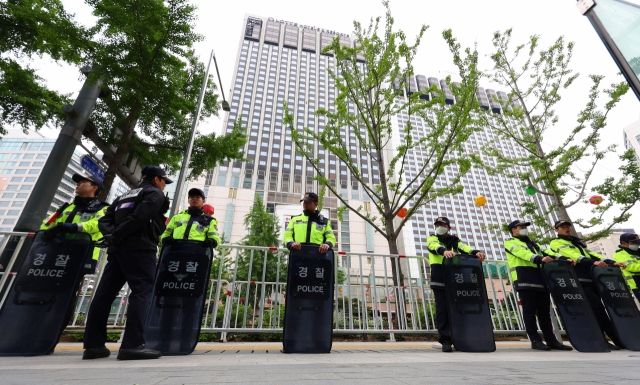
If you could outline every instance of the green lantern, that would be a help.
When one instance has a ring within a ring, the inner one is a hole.
[[[532,186],[530,185],[525,188],[525,192],[529,195],[533,195],[537,192],[535,188]]]

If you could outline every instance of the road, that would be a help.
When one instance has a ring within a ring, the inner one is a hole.
[[[143,361],[116,361],[117,346],[109,345],[113,355],[105,359],[83,361],[81,344],[60,344],[53,355],[36,357],[3,357],[0,361],[0,381],[3,385],[16,384],[128,384],[151,385],[230,383],[275,384],[510,384],[562,383],[567,384],[640,384],[640,352],[620,351],[608,353],[548,352],[532,351],[528,343],[508,342],[499,343],[495,353],[443,353],[431,343],[383,343],[334,343],[332,354],[282,354],[278,343],[201,343],[192,355]]]

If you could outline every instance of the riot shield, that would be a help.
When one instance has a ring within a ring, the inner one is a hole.
[[[564,325],[571,344],[580,352],[609,352],[610,350],[594,315],[590,305],[586,298],[582,287],[571,264],[565,261],[558,261],[551,263],[541,264],[545,279]]]
[[[334,285],[334,255],[333,250],[329,250],[325,253],[320,253],[317,245],[303,245],[301,250],[292,249],[289,256],[283,337],[283,353],[330,353],[332,345],[332,324]]]
[[[50,353],[58,342],[65,325],[69,309],[75,299],[77,290],[83,275],[84,264],[93,249],[93,243],[89,234],[83,233],[61,233],[49,240],[44,240],[44,232],[38,231],[24,262],[18,271],[16,279],[7,296],[0,314],[0,356],[44,355]]]
[[[153,295],[145,322],[144,335],[145,343],[148,348],[159,350],[165,355],[186,355],[193,352],[197,344],[200,332],[205,299],[213,253],[211,247],[205,247],[201,241],[177,241],[162,249],[157,271]]]
[[[482,267],[482,263],[475,257],[467,255],[457,255],[452,258],[445,258],[443,263],[445,282],[445,289],[447,300],[452,341],[457,351],[472,352],[495,352],[496,347],[493,335],[493,329]]]
[[[592,277],[615,329],[619,339],[627,349],[635,351],[640,351],[640,313],[631,295],[631,293],[619,268],[615,267],[600,268],[594,266],[592,269]]]

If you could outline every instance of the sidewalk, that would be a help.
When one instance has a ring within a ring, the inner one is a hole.
[[[134,361],[116,361],[117,345],[111,343],[112,357],[96,360],[82,360],[81,344],[60,344],[53,355],[34,357],[4,357],[0,359],[0,376],[2,385],[38,385],[47,384],[84,385],[113,384],[163,385],[226,383],[231,384],[314,385],[337,384],[386,384],[503,384],[507,385],[551,383],[572,384],[596,384],[635,385],[640,383],[640,352],[618,351],[609,353],[543,352],[531,350],[527,342],[497,342],[498,348],[495,353],[443,353],[431,343],[419,342],[374,342],[370,343],[352,342],[335,342],[331,354],[282,354],[280,343],[202,343],[192,355],[164,357],[156,360]]]
[[[436,342],[333,342],[332,350],[371,349],[441,349],[441,345]],[[263,350],[276,351],[282,349],[282,342],[227,342],[223,343],[215,342],[201,342],[196,346],[196,351],[206,351],[257,350]],[[530,341],[500,341],[496,343],[497,349],[513,348],[518,349],[531,349]],[[56,347],[55,352],[83,350],[82,343],[59,343]],[[108,343],[107,346],[111,351],[118,351],[120,344],[116,343]]]

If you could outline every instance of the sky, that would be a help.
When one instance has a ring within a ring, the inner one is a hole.
[[[457,0],[437,1],[391,0],[390,5],[396,28],[404,30],[410,42],[414,38],[423,24],[430,26],[422,40],[414,65],[416,73],[441,78],[455,74],[456,69],[441,34],[444,29],[451,29],[463,47],[477,46],[480,56],[480,68],[487,71],[491,69],[492,36],[494,32],[513,28],[512,44],[525,44],[531,35],[540,35],[542,48],[549,46],[560,36],[575,43],[572,68],[581,75],[573,86],[563,94],[563,98],[556,109],[560,119],[556,126],[545,137],[544,143],[547,149],[558,146],[575,126],[577,114],[584,106],[590,85],[589,74],[605,75],[605,86],[623,80],[617,67],[587,19],[577,11],[575,0],[543,0],[529,1],[497,0]],[[385,15],[381,0],[326,0],[316,1],[282,0],[238,0],[234,1],[206,0],[192,0],[199,10],[196,31],[205,38],[194,45],[202,60],[207,60],[211,49],[215,50],[225,95],[230,95],[234,65],[243,30],[242,24],[245,14],[270,17],[345,33],[352,33],[354,19],[366,26],[371,18]],[[602,136],[602,146],[617,144],[619,154],[624,149],[622,128],[640,119],[639,101],[630,90],[608,117],[608,125]],[[34,66],[52,89],[77,95],[82,83],[77,69],[59,65],[46,60],[38,60]],[[591,179],[595,186],[608,176],[620,177],[618,156],[611,154],[599,163]],[[88,6],[81,0],[62,0],[68,12],[75,13],[78,21],[91,26],[94,19]],[[213,117],[200,124],[199,129],[204,132],[221,132],[222,118]],[[572,218],[589,218],[592,205],[580,203],[569,211]],[[640,210],[635,210],[634,217],[624,225],[640,231]],[[504,88],[485,80],[482,86],[500,91]],[[43,135],[55,137],[57,130],[42,130]],[[588,163],[575,165],[584,170]]]

